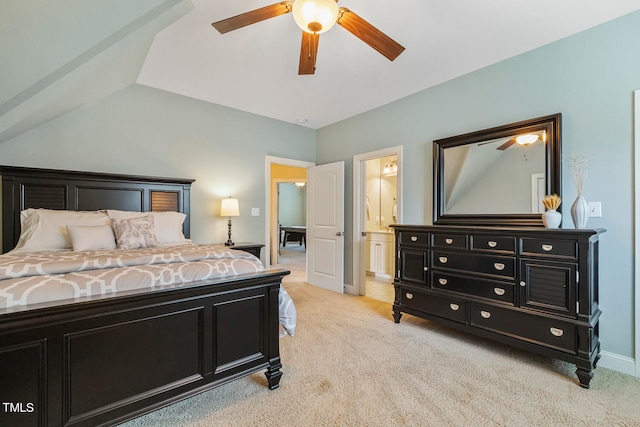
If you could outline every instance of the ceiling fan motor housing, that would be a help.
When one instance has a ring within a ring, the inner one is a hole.
[[[338,7],[335,0],[295,0],[293,3],[293,15],[296,22],[301,29],[306,32],[318,34],[328,31],[336,22],[338,15]]]

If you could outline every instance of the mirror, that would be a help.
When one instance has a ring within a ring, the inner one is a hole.
[[[509,225],[542,226],[541,214],[544,210],[541,200],[547,194],[561,194],[561,113],[451,137],[434,141],[434,225],[481,225],[492,226]]]

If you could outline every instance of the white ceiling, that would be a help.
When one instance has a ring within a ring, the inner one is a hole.
[[[271,4],[275,0],[191,0],[195,8],[156,35],[137,80],[140,84],[292,123],[307,119],[303,126],[317,129],[375,108],[451,79],[568,36],[640,9],[640,0],[481,0],[339,0],[339,6],[347,7],[404,46],[406,50],[394,61],[390,61],[338,25],[321,35],[315,75],[297,75],[301,34],[290,13],[221,35],[211,26],[213,22]]]

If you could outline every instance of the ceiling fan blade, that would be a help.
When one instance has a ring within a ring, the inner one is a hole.
[[[313,34],[302,31],[302,38],[300,54],[299,70],[298,75],[307,75],[314,74],[318,48],[319,38],[319,34]]]
[[[286,14],[292,11],[292,2],[282,2],[267,6],[232,17],[216,22],[212,23],[213,27],[223,34],[267,19]]]
[[[515,143],[516,143],[516,137],[512,138],[497,148],[497,150],[501,150],[504,151]]]
[[[337,23],[383,55],[392,61],[403,52],[405,48],[349,9],[340,7]]]

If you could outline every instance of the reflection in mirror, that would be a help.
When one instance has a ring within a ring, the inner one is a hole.
[[[518,143],[515,137],[503,137],[478,143],[459,146],[446,149],[444,155],[444,166],[445,214],[502,214],[539,213],[543,212],[543,206],[541,201],[544,196],[545,144],[545,132],[543,130],[520,136],[531,136],[528,143]],[[532,191],[520,191],[524,188]]]
[[[434,141],[434,224],[487,225],[542,225],[540,213],[544,211],[542,200],[546,194],[560,194],[560,114],[538,118]]]

